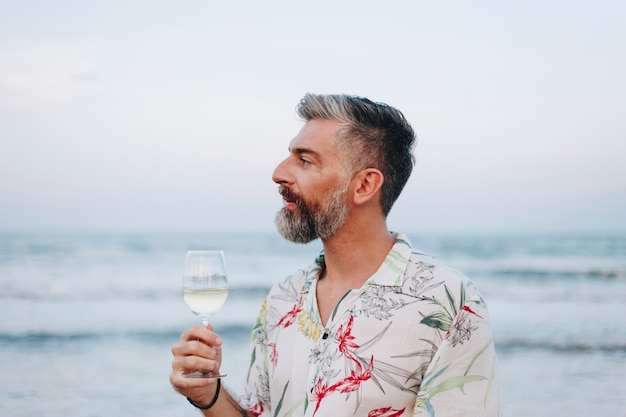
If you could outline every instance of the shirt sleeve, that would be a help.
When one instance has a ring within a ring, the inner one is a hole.
[[[469,300],[460,307],[425,373],[418,393],[414,410],[414,416],[449,417],[495,417],[499,415],[499,394],[497,366],[492,330],[489,320],[486,306],[480,297],[474,300]]]
[[[252,333],[248,366],[248,370],[245,382],[240,398],[240,403],[243,408],[249,410],[255,415],[261,417],[270,416],[270,397],[268,367],[267,361],[268,357],[267,347],[266,324],[266,310],[267,300],[265,300],[254,326]]]

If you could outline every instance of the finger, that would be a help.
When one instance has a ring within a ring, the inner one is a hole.
[[[184,394],[187,396],[192,396],[188,394],[193,390],[197,390],[199,388],[207,387],[215,383],[216,381],[212,379],[187,378],[183,376],[183,373],[177,370],[173,370],[170,375],[170,382],[173,387],[179,392]]]
[[[202,371],[207,371],[218,372],[220,367],[220,362],[214,359],[208,359],[196,356],[180,356],[174,358],[172,362],[172,371],[184,374],[191,373],[199,370]]]
[[[215,379],[196,379],[186,378],[177,372],[172,372],[170,375],[170,382],[175,390],[187,397],[195,399],[198,402],[203,404],[208,403],[215,397],[217,380]]]
[[[194,325],[190,327],[185,331],[181,335],[180,340],[182,341],[196,339],[200,337],[208,337],[213,330],[211,326],[209,325],[206,327],[198,325]]]
[[[180,342],[174,345],[171,350],[174,357],[194,356],[198,356],[209,359],[214,359],[221,356],[221,346],[210,346],[199,340],[190,340],[192,341]]]
[[[191,327],[181,335],[180,341],[200,340],[209,345],[215,346],[219,346],[223,343],[221,337],[214,332],[211,327],[205,327],[198,325],[196,325]]]

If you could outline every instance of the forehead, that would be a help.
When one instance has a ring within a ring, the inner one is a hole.
[[[337,155],[337,149],[335,145],[334,139],[340,127],[340,123],[336,121],[318,119],[314,119],[306,122],[299,132],[290,143],[289,147],[292,152],[299,151],[305,151],[319,154],[323,156]]]

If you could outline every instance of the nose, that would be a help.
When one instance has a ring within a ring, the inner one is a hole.
[[[272,175],[272,179],[275,183],[280,184],[286,184],[290,183],[290,179],[289,172],[287,166],[288,158],[278,164],[275,169]]]

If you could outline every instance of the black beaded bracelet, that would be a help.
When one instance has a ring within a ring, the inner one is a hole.
[[[219,377],[217,380],[217,384],[216,391],[215,395],[211,402],[206,406],[201,406],[192,400],[188,397],[187,398],[190,404],[194,406],[199,409],[206,410],[211,408],[216,402],[218,398],[220,391],[221,384],[221,380]]]

